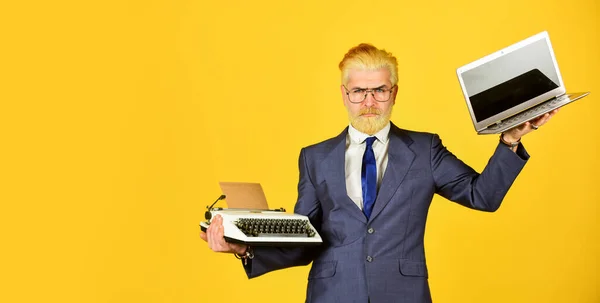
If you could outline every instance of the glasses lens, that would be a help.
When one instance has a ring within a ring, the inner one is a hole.
[[[391,90],[383,89],[375,89],[373,93],[375,101],[388,101],[391,95]]]
[[[348,94],[349,99],[351,102],[355,102],[357,103],[362,102],[365,98],[365,92],[361,90],[356,90],[354,91],[350,91]]]

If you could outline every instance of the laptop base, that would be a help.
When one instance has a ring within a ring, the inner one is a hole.
[[[556,109],[589,95],[590,92],[584,92],[582,93],[575,93],[565,94],[541,103],[507,119],[491,125],[482,130],[478,131],[478,134],[498,134],[541,116],[555,109]]]

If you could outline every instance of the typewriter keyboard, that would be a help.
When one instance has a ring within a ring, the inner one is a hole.
[[[307,223],[310,221],[303,219],[265,219],[245,218],[241,218],[233,223],[247,236],[250,237],[315,237],[315,231],[311,229],[310,225]]]

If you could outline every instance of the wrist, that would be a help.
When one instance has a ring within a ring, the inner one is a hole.
[[[243,260],[244,265],[247,265],[248,263],[248,259],[253,259],[254,257],[254,253],[251,247],[249,246],[245,246],[244,251],[243,253],[234,253],[234,256],[238,259]]]
[[[243,246],[238,249],[237,248],[235,252],[234,250],[234,254],[238,255],[242,256],[240,255],[245,255],[248,250],[249,250],[249,246],[248,245],[244,245],[246,246]]]
[[[511,143],[516,142],[520,142],[521,138],[516,138],[509,133],[504,133],[501,135],[504,141]]]
[[[516,148],[520,143],[521,138],[516,139],[508,134],[502,133],[500,135],[500,142],[506,145],[512,149]]]

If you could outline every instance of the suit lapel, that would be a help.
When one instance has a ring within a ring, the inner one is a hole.
[[[334,143],[330,152],[326,157],[321,164],[325,172],[325,179],[327,183],[330,194],[339,205],[344,208],[357,219],[364,223],[368,222],[365,215],[347,195],[345,171],[345,153],[346,147],[347,127],[342,133],[335,138]]]
[[[388,161],[386,169],[374,206],[369,222],[372,221],[384,208],[390,201],[392,197],[399,187],[407,173],[414,159],[415,155],[413,151],[408,147],[413,142],[406,134],[392,123],[390,131],[388,153]]]

